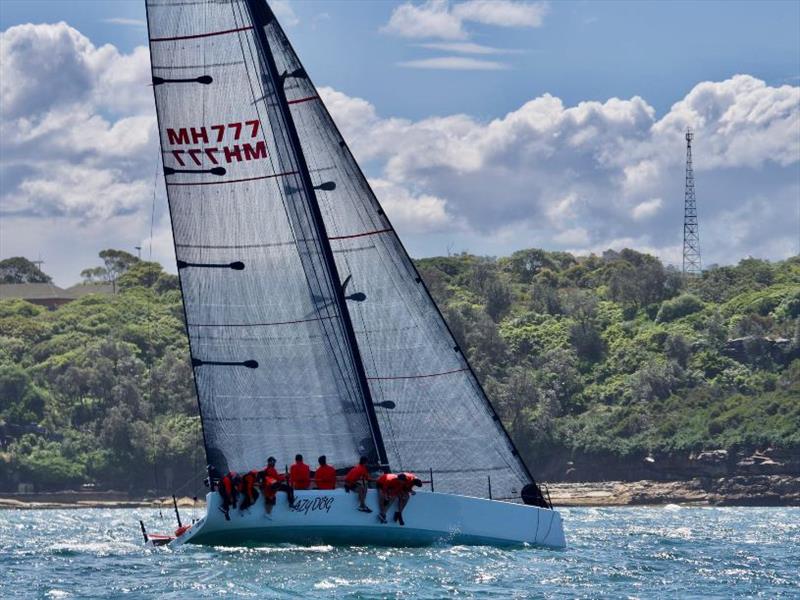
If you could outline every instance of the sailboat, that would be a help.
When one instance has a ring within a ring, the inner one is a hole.
[[[433,543],[566,546],[561,517],[545,499],[501,422],[266,0],[146,0],[153,84],[169,208],[206,455],[215,473],[261,468],[270,454],[283,465],[299,453],[311,458],[324,453],[330,464],[345,468],[366,456],[376,472],[413,472],[426,482],[404,511],[405,525],[378,521],[376,490],[368,490],[367,503],[375,513],[358,512],[355,496],[341,489],[297,491],[294,506],[280,501],[268,518],[260,504],[224,519],[217,491],[208,492],[206,516],[180,532],[169,544],[255,545],[279,542],[410,545]]]

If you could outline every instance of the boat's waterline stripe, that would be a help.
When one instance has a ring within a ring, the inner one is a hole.
[[[150,38],[149,42],[161,42],[176,41],[210,37],[245,31],[253,29],[253,25],[244,27],[226,30],[196,34],[180,36],[156,38]]]
[[[229,180],[217,181],[193,182],[167,182],[166,186],[188,186],[217,185],[252,181],[268,179],[293,175],[297,175],[298,171],[289,171],[291,172],[286,172],[267,175],[247,178]]]
[[[419,375],[399,376],[389,376],[367,377],[368,380],[402,380],[419,379],[435,377],[467,371],[467,368],[457,369],[443,372]]]

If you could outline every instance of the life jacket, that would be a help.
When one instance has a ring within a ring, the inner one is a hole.
[[[221,481],[221,491],[223,491],[225,496],[231,497],[235,492],[236,487],[235,483],[238,478],[238,473],[231,471],[224,476]]]
[[[276,493],[272,486],[280,482],[276,479],[268,475],[264,475],[262,479],[261,484],[261,490],[264,496],[271,499],[275,497]]]
[[[399,482],[397,478],[397,474],[391,473],[384,473],[377,479],[376,484],[379,488],[383,489],[384,492],[391,495],[396,495],[399,490]]]
[[[325,464],[327,465],[320,465],[315,472],[315,482],[317,489],[324,490],[331,490],[336,488],[336,471],[332,466]]]
[[[252,498],[255,487],[257,481],[258,471],[256,470],[251,470],[242,477],[242,491],[248,498]]]
[[[369,480],[369,472],[365,465],[359,464],[350,469],[345,478],[345,483],[352,486],[357,482],[361,480]]]
[[[263,471],[265,475],[274,479],[278,481],[282,481],[286,478],[284,474],[278,472],[274,466],[267,466]]]
[[[295,462],[290,468],[290,483],[295,489],[306,490],[310,488],[311,480],[309,466],[304,463]]]
[[[181,536],[182,535],[191,528],[191,525],[182,525],[175,530],[175,536],[176,538]]]

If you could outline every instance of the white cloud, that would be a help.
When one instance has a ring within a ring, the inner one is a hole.
[[[553,237],[553,240],[557,243],[563,246],[567,246],[586,247],[590,240],[589,232],[585,229],[581,227],[577,227],[560,232]]]
[[[65,23],[14,26],[0,34],[0,124],[3,134],[0,143],[3,189],[0,190],[0,216],[4,251],[8,251],[8,239],[22,246],[16,253],[34,254],[46,250],[57,236],[44,235],[41,239],[19,236],[17,223],[25,223],[32,232],[38,229],[30,223],[52,222],[59,218],[59,228],[72,231],[76,237],[94,239],[98,247],[103,234],[98,231],[118,232],[122,222],[127,227],[136,222],[152,193],[153,170],[159,156],[147,48],[140,47],[124,55],[111,45],[96,47],[85,36]],[[64,248],[48,251],[50,259]],[[35,253],[26,250],[31,244],[38,244]],[[122,239],[128,235],[116,234]]]
[[[517,2],[509,0],[468,0],[454,5],[452,11],[455,16],[463,20],[473,21],[485,24],[508,27],[540,27],[548,10],[548,5],[544,2]]]
[[[629,244],[652,251],[668,261],[681,256],[673,250],[681,235],[686,113],[703,107],[706,118],[690,120],[695,127],[695,165],[705,165],[697,170],[701,237],[707,262],[727,262],[748,254],[775,257],[778,250],[795,247],[798,227],[796,207],[800,191],[797,175],[800,153],[796,124],[800,110],[800,87],[772,87],[750,76],[737,76],[725,81],[700,83],[660,119],[644,98],[617,99],[566,106],[551,94],[535,98],[502,117],[483,123],[464,114],[418,120],[382,119],[368,102],[332,91],[329,106],[359,158],[383,163],[382,180],[406,187],[412,181],[416,194],[445,199],[448,213],[460,216],[458,240],[471,240],[471,249],[496,254],[521,247],[538,246],[586,251]],[[740,206],[724,219],[730,229],[736,221],[746,234],[727,236],[719,230],[717,219]],[[760,208],[765,192],[772,210]],[[745,139],[754,144],[745,151]]]
[[[397,183],[381,179],[372,179],[369,183],[393,224],[401,234],[418,234],[457,228],[458,219],[448,213],[446,200],[429,194],[423,194],[415,195]]]
[[[660,118],[643,97],[566,104],[549,93],[532,99],[504,115],[488,121],[461,114],[413,120],[381,116],[369,101],[325,87],[318,90],[360,162],[369,161],[373,187],[401,234],[424,242],[427,253],[441,252],[451,240],[458,248],[496,255],[531,246],[587,252],[629,246],[655,253],[667,260],[679,260],[683,191],[684,131],[687,124],[695,128],[694,145],[703,261],[726,263],[748,254],[777,259],[797,250],[800,149],[800,87],[774,86],[744,74],[723,81],[699,83]],[[97,47],[67,24],[21,25],[0,33],[1,177],[0,253],[42,255],[71,282],[102,247],[146,247],[155,163],[158,153],[146,47],[123,54],[110,45]],[[154,256],[169,262],[171,252],[167,222],[159,217],[153,241]]]
[[[282,24],[288,26],[294,26],[298,25],[300,21],[288,0],[270,0],[270,6]]]
[[[516,53],[517,51],[490,47],[467,41],[469,33],[464,27],[465,21],[504,27],[539,27],[548,9],[547,3],[510,0],[469,0],[453,4],[446,0],[429,0],[422,4],[405,3],[394,9],[388,22],[380,31],[408,38],[422,38],[450,40],[446,42],[431,42],[417,45],[428,49],[465,54],[487,55]],[[401,62],[397,65],[404,67],[427,69],[470,70],[497,70],[510,68],[505,63],[448,56],[441,56]]]
[[[509,69],[508,65],[502,63],[466,57],[452,56],[445,56],[401,62],[397,65],[409,68],[424,69],[449,70],[500,70]]]
[[[640,220],[650,218],[659,212],[662,206],[662,198],[653,198],[653,199],[642,202],[635,206],[632,211],[632,215],[635,220]]]
[[[446,0],[429,0],[422,4],[406,3],[394,8],[389,21],[381,30],[385,32],[408,38],[438,38],[448,40],[460,40],[468,38],[468,34],[464,27],[464,21],[504,27],[540,27],[548,10],[548,5],[543,2],[531,2],[508,0],[470,0],[452,4]]]
[[[437,38],[455,40],[467,38],[467,34],[462,27],[462,20],[451,12],[447,0],[430,0],[424,4],[416,5],[409,3],[403,4],[395,8],[392,13],[389,22],[383,27],[381,31],[409,38]]]
[[[120,17],[109,18],[103,19],[103,22],[111,24],[115,24],[119,25],[137,27],[146,27],[146,23],[145,20]]]
[[[553,225],[560,228],[564,222],[573,219],[577,216],[576,212],[576,208],[578,201],[578,197],[576,193],[572,192],[560,199],[555,200],[546,210],[546,213]]]
[[[471,42],[431,42],[416,44],[418,47],[449,52],[480,55],[492,55],[518,53],[519,51],[508,49],[497,48],[478,44]]]

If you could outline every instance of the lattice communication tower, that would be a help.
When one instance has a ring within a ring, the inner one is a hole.
[[[699,276],[702,272],[698,221],[692,160],[692,140],[694,135],[691,129],[687,129],[685,136],[687,147],[685,181],[684,224],[683,229],[683,259],[682,270],[684,275],[690,275]]]

